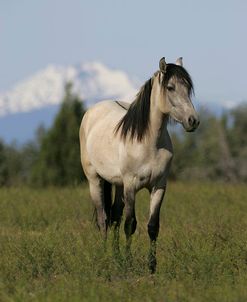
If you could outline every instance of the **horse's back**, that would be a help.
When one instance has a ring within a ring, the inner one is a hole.
[[[125,102],[119,102],[119,105],[117,102],[109,100],[108,100],[97,103],[86,111],[82,120],[81,127],[82,128],[83,128],[86,135],[94,128],[99,126],[104,128],[107,127],[108,129],[109,126],[113,128],[117,125],[118,122],[125,113],[128,108],[130,104],[129,104]]]

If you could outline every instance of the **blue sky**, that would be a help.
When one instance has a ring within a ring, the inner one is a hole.
[[[139,0],[90,0],[86,1],[78,0],[0,0],[0,92],[8,89],[17,82],[52,63],[59,64],[75,64],[81,62],[98,60],[112,68],[121,69],[143,80],[147,79],[157,68],[159,59],[164,55],[168,62],[174,61],[178,56],[183,56],[185,66],[191,73],[195,83],[197,97],[212,101],[223,100],[238,101],[247,100],[246,62],[247,46],[247,0],[234,0],[203,1],[189,0],[185,1]]]

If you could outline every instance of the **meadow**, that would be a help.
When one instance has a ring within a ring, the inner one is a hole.
[[[39,189],[21,188],[0,188],[0,301],[141,301],[247,301],[247,185],[234,185],[219,183],[170,183],[161,213],[161,225],[157,248],[157,273],[151,276],[147,267],[147,258],[149,241],[146,229],[149,205],[148,193],[144,190],[138,194],[136,203],[138,226],[132,242],[132,262],[127,261],[124,252],[125,236],[122,228],[120,237],[121,251],[118,256],[113,254],[111,231],[105,248],[93,223],[93,211],[86,184],[80,187]]]

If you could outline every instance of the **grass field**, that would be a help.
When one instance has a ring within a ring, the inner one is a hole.
[[[156,275],[150,276],[146,265],[149,243],[146,227],[149,205],[148,194],[144,191],[137,195],[137,230],[133,238],[132,247],[133,261],[130,265],[126,260],[124,254],[124,235],[121,229],[121,255],[114,258],[111,243],[113,233],[109,234],[106,250],[104,249],[99,235],[92,222],[92,207],[86,187],[40,190],[24,188],[0,189],[0,301],[149,301],[247,301],[247,188],[243,185],[205,184],[195,184],[171,183],[168,187],[166,199],[161,212],[161,226],[157,249],[158,266]]]

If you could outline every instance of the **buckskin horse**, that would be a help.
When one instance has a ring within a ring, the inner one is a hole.
[[[126,237],[126,250],[130,251],[131,237],[135,232],[137,223],[135,212],[135,195],[141,188],[147,188],[150,193],[150,213],[147,227],[150,240],[150,248],[148,262],[149,268],[153,274],[156,268],[156,240],[158,235],[160,210],[167,186],[167,179],[173,155],[173,146],[167,128],[168,123],[171,118],[182,125],[187,132],[195,131],[199,124],[199,118],[190,99],[193,92],[193,83],[189,74],[183,66],[182,58],[177,59],[175,64],[165,62],[165,57],[159,61],[159,69],[142,87],[131,104],[112,100],[102,101],[90,108],[85,114],[82,120],[79,134],[81,150],[81,160],[84,171],[89,183],[91,199],[95,207],[97,222],[103,238],[106,238],[107,228],[113,224],[115,232],[115,239],[119,236],[119,228],[124,207],[125,209],[125,220],[124,229]],[[112,204],[112,185],[115,185],[115,198]]]

